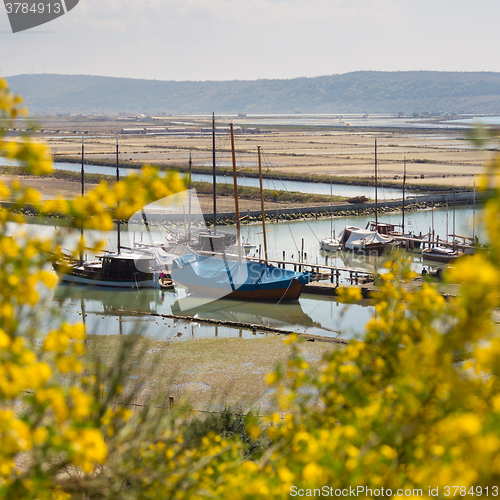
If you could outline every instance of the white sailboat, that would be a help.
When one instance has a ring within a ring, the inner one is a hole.
[[[379,255],[385,252],[390,251],[400,243],[389,234],[382,234],[387,228],[387,224],[379,224],[378,219],[378,183],[377,160],[377,141],[375,138],[375,222],[369,222],[365,229],[353,226],[346,227],[340,236],[340,244],[343,249],[349,250],[370,255]]]
[[[320,241],[320,248],[325,251],[332,252],[342,249],[338,238],[335,238],[335,231],[333,227],[333,187],[331,182],[331,235],[329,238],[325,238]]]

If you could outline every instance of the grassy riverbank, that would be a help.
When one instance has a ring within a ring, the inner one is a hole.
[[[264,201],[269,202],[277,203],[326,204],[330,203],[331,197],[327,195],[322,195],[311,193],[303,193],[264,189]],[[78,183],[81,183],[81,173],[77,172],[62,170],[54,170],[47,178],[62,180]],[[253,200],[260,200],[260,191],[258,187],[238,186],[238,195],[240,199]],[[0,175],[4,175],[26,177],[36,177],[28,172],[26,168],[20,167],[4,166],[0,166]],[[85,182],[91,184],[97,184],[102,181],[106,181],[110,183],[115,182],[116,177],[113,175],[90,173],[85,173]],[[190,185],[201,195],[210,195],[214,192],[212,183],[204,182],[194,182]],[[217,184],[217,196],[234,198],[234,187],[230,184]],[[346,198],[338,196],[333,196],[333,202],[344,202]]]
[[[280,172],[279,176],[270,169],[263,170],[262,177],[268,179],[278,179],[302,182],[334,184],[372,187],[376,185],[374,177],[368,178],[364,178],[353,176],[335,176],[316,173],[312,174],[285,172]],[[457,187],[452,185],[417,183],[412,183],[411,187],[413,191],[432,192],[442,192],[451,190]],[[188,167],[185,165],[166,166],[161,164],[149,163],[163,171],[175,170],[184,173],[188,173]],[[403,185],[402,176],[400,179],[379,181],[379,186],[383,186],[387,188],[397,188],[401,189]],[[255,169],[249,168],[238,168],[239,176],[241,177],[258,178],[258,173]],[[192,173],[212,175],[213,171],[212,167],[196,165],[192,167]],[[96,160],[86,159],[85,162],[92,165],[116,166],[116,162],[103,159]],[[120,160],[120,166],[124,168],[139,169],[143,165],[133,161]],[[53,161],[62,161],[70,163],[81,163],[81,158],[64,156],[59,158],[56,154]],[[232,168],[226,167],[217,167],[217,175],[224,176],[233,176]],[[413,160],[413,162],[419,163],[423,162],[428,163],[427,161],[417,161]]]

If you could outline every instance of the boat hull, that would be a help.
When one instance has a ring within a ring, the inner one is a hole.
[[[180,257],[174,261],[171,276],[174,281],[188,288],[189,292],[204,296],[242,300],[269,301],[295,300],[299,298],[303,288],[311,279],[310,274],[291,271],[256,262],[238,262],[192,254]]]
[[[351,250],[361,254],[370,255],[381,255],[385,253],[390,253],[398,244],[392,244],[370,245],[358,246],[354,245],[350,248],[346,246],[344,250]]]
[[[458,252],[454,252],[453,254],[449,254],[434,252],[432,248],[429,252],[429,249],[425,249],[422,253],[424,259],[438,262],[443,263],[449,263],[453,261],[462,255],[462,254]]]
[[[155,274],[145,275],[140,272],[138,278],[122,277],[104,277],[98,268],[93,269],[88,266],[71,265],[56,263],[53,266],[55,271],[62,282],[70,284],[95,286],[102,287],[127,289],[150,288],[160,288],[159,277]]]
[[[320,249],[326,251],[333,252],[337,251],[341,249],[340,244],[337,240],[333,240],[333,239],[328,238],[320,241]]]
[[[260,289],[249,290],[237,289],[233,290],[222,298],[245,301],[261,301],[265,302],[270,301],[275,302],[297,300],[300,296],[305,285],[293,280],[292,285],[286,288]],[[190,284],[186,285],[190,293],[206,297],[219,296],[219,290],[207,286]]]

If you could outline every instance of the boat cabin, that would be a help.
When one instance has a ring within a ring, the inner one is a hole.
[[[225,239],[224,235],[220,234],[213,235],[209,234],[200,234],[199,239],[200,246],[200,250],[210,252],[223,252],[225,248]]]
[[[223,253],[226,248],[227,248],[236,242],[236,235],[231,233],[227,233],[221,232],[213,235],[210,231],[205,233],[199,233],[199,249],[202,251],[216,253]]]
[[[400,225],[386,223],[371,221],[370,220],[367,224],[365,229],[378,232],[380,234],[388,236],[393,236],[402,235],[402,226]]]
[[[118,254],[107,254],[99,257],[102,261],[102,273],[103,277],[107,277],[118,276],[122,277],[129,276],[133,277],[135,275],[146,272],[147,273],[151,273],[155,267],[155,259],[152,257],[147,255],[136,253],[122,253]]]

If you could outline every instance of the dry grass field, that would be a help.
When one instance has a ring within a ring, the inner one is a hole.
[[[275,369],[277,363],[285,364],[291,348],[283,344],[284,337],[271,334],[264,335],[260,334],[255,339],[231,338],[212,338],[182,341],[172,341],[154,340],[147,337],[140,337],[127,361],[132,367],[125,386],[124,398],[132,391],[136,392],[134,399],[135,404],[145,404],[151,397],[167,402],[170,395],[180,402],[187,397],[193,408],[202,409],[212,408],[221,409],[225,405],[251,407],[263,409],[268,408],[272,398],[272,393],[265,381],[265,376]],[[97,356],[107,364],[112,364],[123,340],[120,336],[106,335],[89,335],[86,355],[92,359]],[[321,359],[322,355],[334,349],[344,349],[341,345],[322,342],[306,342],[299,343],[299,348],[304,358],[311,366],[315,366]]]

